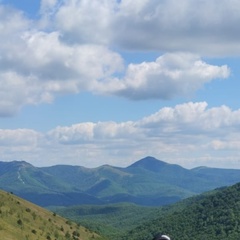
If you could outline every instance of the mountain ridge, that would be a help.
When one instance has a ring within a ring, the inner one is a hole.
[[[80,166],[64,165],[58,165],[47,167],[36,167],[24,161],[0,162],[0,188],[16,194],[41,206],[47,206],[55,204],[57,206],[65,206],[81,204],[98,204],[124,202],[131,202],[137,204],[149,206],[158,206],[173,203],[182,199],[219,187],[231,185],[240,181],[240,170],[209,168],[202,167],[191,169],[186,169],[176,164],[170,164],[150,156],[147,156],[124,168],[116,167],[109,165],[103,165],[96,168],[88,168]]]

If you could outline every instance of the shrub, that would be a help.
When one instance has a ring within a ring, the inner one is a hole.
[[[18,219],[17,224],[21,226],[23,225],[23,223],[21,219]]]
[[[30,208],[26,208],[26,212],[31,212],[31,209]]]

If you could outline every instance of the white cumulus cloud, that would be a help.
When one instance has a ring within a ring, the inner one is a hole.
[[[104,81],[104,79],[121,70],[123,66],[123,60],[119,54],[110,50],[106,46],[86,44],[70,46],[61,41],[60,33],[55,31],[49,32],[40,31],[33,28],[30,22],[26,21],[19,12],[12,10],[12,18],[16,20],[8,22],[8,16],[4,13],[4,7],[0,13],[0,20],[2,20],[2,27],[0,43],[0,85],[2,86],[0,90],[0,116],[9,116],[13,115],[21,109],[25,104],[35,104],[52,102],[57,95],[69,93],[78,93],[81,91],[92,91],[99,82]]]
[[[80,156],[84,156],[90,160],[92,164],[97,164],[96,156],[98,156],[99,161],[114,158],[116,162],[115,165],[120,164],[120,159],[125,157],[130,160],[141,158],[142,156],[151,155],[174,162],[179,161],[190,166],[192,162],[199,161],[198,165],[204,165],[209,157],[214,162],[219,160],[220,165],[223,160],[222,156],[228,155],[228,158],[235,161],[237,156],[240,142],[240,138],[237,132],[240,126],[240,110],[233,111],[229,107],[224,106],[209,108],[207,102],[188,102],[188,103],[176,105],[175,107],[167,107],[161,108],[158,112],[134,122],[130,121],[117,123],[118,122],[99,122],[93,123],[89,122],[76,124],[69,126],[55,128],[47,133],[48,142],[53,144],[55,149],[61,149],[61,158],[71,153],[74,162]],[[231,148],[232,154],[228,153]],[[50,144],[49,151],[51,152],[51,146]]]
[[[208,64],[195,55],[188,53],[169,53],[161,56],[154,62],[145,62],[138,64],[130,64],[123,79],[112,79],[116,82],[113,86],[112,93],[132,99],[148,99],[152,98],[159,99],[171,99],[178,96],[186,96],[190,95],[200,88],[206,83],[210,82],[214,79],[219,78],[226,78],[229,76],[230,72],[229,68],[225,65],[221,66],[216,66]]]
[[[240,50],[239,37],[239,17],[240,4],[238,0],[224,0],[220,1],[214,0],[184,0],[180,2],[176,0],[161,1],[157,0],[124,0],[120,1],[114,0],[94,0],[90,1],[84,0],[74,0],[70,1],[60,1],[59,7],[56,12],[55,23],[62,33],[65,39],[76,42],[84,42],[103,43],[116,46],[122,49],[154,50],[167,51],[190,51],[201,54],[210,55],[232,55],[239,54]]]
[[[86,166],[99,166],[103,162],[118,166],[123,165],[122,160],[126,164],[145,156],[151,155],[169,162],[182,164],[187,167],[205,165],[211,160],[212,164],[224,167],[237,166],[237,160],[240,156],[239,154],[240,138],[238,132],[240,125],[240,110],[233,110],[226,106],[215,107],[209,108],[206,102],[190,102],[170,107],[166,107],[159,109],[159,111],[136,121],[116,122],[112,121],[100,122],[83,122],[68,126],[59,126],[45,133],[41,133],[30,129],[14,129],[16,130],[4,129],[0,129],[0,141],[1,145],[0,152],[3,159],[8,160],[21,158],[26,160],[30,159],[33,164],[36,160],[37,165],[50,165],[59,163],[74,164],[78,164]],[[226,164],[226,159],[230,160]]]
[[[49,103],[62,94],[79,94],[82,90],[100,94],[116,95],[130,99],[170,99],[181,96],[188,96],[216,78],[225,78],[229,76],[230,70],[226,65],[218,66],[208,64],[197,54],[190,53],[189,51],[198,52],[193,49],[193,45],[200,49],[206,45],[211,46],[212,33],[218,37],[217,46],[219,41],[232,47],[234,46],[237,33],[238,24],[239,16],[234,14],[240,5],[237,1],[231,0],[231,4],[225,0],[218,2],[218,8],[214,9],[217,1],[196,1],[184,0],[181,4],[175,0],[166,1],[132,0],[134,1],[96,0],[73,0],[69,1],[43,0],[41,4],[40,19],[29,19],[22,12],[0,5],[0,85],[4,87],[0,91],[0,116],[11,116],[17,113],[24,105],[31,104]],[[169,50],[175,52],[162,54],[155,61],[125,64],[120,50],[130,50],[135,48],[143,50],[156,49],[163,51]],[[229,33],[229,42],[220,34],[225,28]],[[223,10],[234,12],[227,19]],[[41,26],[41,20],[48,18],[45,24]],[[202,14],[207,10],[210,14]],[[192,41],[190,45],[188,38]],[[212,30],[216,28],[216,32]],[[234,36],[231,32],[235,32]]]

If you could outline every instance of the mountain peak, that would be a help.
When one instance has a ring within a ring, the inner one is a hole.
[[[10,168],[14,168],[18,169],[22,168],[33,167],[33,165],[31,165],[31,164],[27,162],[22,160],[20,161],[14,160],[16,161],[9,162],[8,165]]]
[[[16,161],[6,162],[1,162],[0,160],[0,174],[2,174],[6,172],[18,171],[19,169],[33,167],[31,164],[25,161],[20,161],[14,160]]]
[[[157,159],[153,157],[149,156],[148,156],[144,158],[143,158],[129,166],[128,168],[138,167],[142,168],[155,172],[159,171],[160,169],[169,164],[165,162]]]

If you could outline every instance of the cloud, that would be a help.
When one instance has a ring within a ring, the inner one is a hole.
[[[43,136],[44,135],[36,131],[29,129],[0,129],[0,141],[1,149],[0,147],[1,160],[11,160],[29,159],[34,158],[39,156],[39,151],[44,151],[44,149],[41,149],[41,140]]]
[[[116,140],[126,140],[141,141],[145,139],[148,140],[155,137],[159,140],[166,141],[162,138],[166,136],[174,141],[177,136],[182,136],[194,139],[197,133],[196,139],[197,137],[205,135],[210,138],[216,136],[225,139],[230,134],[229,129],[236,130],[240,127],[240,110],[232,111],[229,107],[224,106],[207,109],[207,102],[190,102],[188,103],[176,105],[174,108],[168,107],[164,107],[157,112],[140,120],[135,122],[129,121],[120,123],[112,122],[101,122],[93,123],[89,122],[76,124],[68,127],[58,127],[48,133],[50,138],[57,140],[60,144],[76,144],[93,143],[110,142]],[[189,143],[193,142],[191,139]]]
[[[0,85],[2,86],[0,92],[0,116],[11,116],[18,112],[25,104],[36,104],[52,102],[56,96],[69,93],[77,93],[88,90],[92,91],[99,81],[104,81],[104,79],[121,70],[123,66],[123,60],[119,54],[110,50],[104,46],[87,44],[70,46],[61,41],[59,32],[54,31],[50,32],[45,32],[33,28],[31,22],[28,22],[20,12],[11,9],[11,19],[6,15],[5,8],[1,6],[0,13],[0,18],[2,27],[0,43]]]
[[[223,106],[212,108],[208,108],[207,102],[188,102],[188,103],[176,105],[175,107],[164,107],[157,112],[136,121],[120,122],[98,122],[94,123],[90,122],[75,124],[71,126],[58,127],[46,133],[48,141],[54,145],[53,149],[58,149],[61,153],[61,157],[66,158],[63,154],[71,154],[74,162],[81,155],[81,159],[85,157],[94,164],[101,162],[101,158],[105,161],[115,159],[113,165],[121,165],[121,159],[126,158],[132,161],[147,155],[152,155],[173,162],[181,162],[190,166],[192,161],[203,161],[195,164],[207,164],[207,159],[223,161],[222,156],[227,155],[228,159],[236,160],[236,156],[239,156],[238,150],[240,145],[240,139],[237,133],[240,126],[240,110],[233,111],[228,106]],[[230,148],[232,153],[228,152]],[[223,163],[219,162],[220,166]]]
[[[207,109],[207,102],[199,102],[195,103],[189,102],[190,103],[176,105],[175,108],[165,107],[161,109],[157,112],[149,116],[144,118],[140,121],[140,125],[148,130],[148,137],[155,136],[166,136],[178,139],[179,138],[175,136],[181,136],[188,137],[190,141],[197,140],[200,138],[206,140],[207,138],[211,139],[216,137],[220,139],[227,139],[227,136],[232,136],[232,132],[237,131],[240,125],[240,110],[233,111],[228,107],[224,105],[223,106]]]
[[[230,71],[227,66],[216,66],[210,65],[201,60],[198,56],[188,53],[179,53],[165,54],[161,56],[154,62],[145,62],[138,64],[131,64],[123,70],[123,60],[119,54],[110,50],[106,47],[99,45],[92,45],[86,44],[70,46],[62,41],[59,32],[54,32],[30,31],[26,29],[21,29],[21,35],[15,36],[10,30],[9,39],[16,40],[16,45],[4,43],[0,49],[2,54],[0,72],[1,77],[0,82],[3,87],[0,92],[1,101],[0,110],[0,116],[7,116],[13,115],[21,109],[25,104],[35,104],[52,102],[56,96],[69,93],[78,93],[82,91],[88,91],[100,94],[109,94],[121,96],[131,99],[145,99],[150,98],[169,99],[179,96],[188,95],[202,87],[206,83],[211,81],[216,78],[224,78],[228,77]],[[114,77],[121,70],[124,77],[121,79]]]
[[[161,56],[154,62],[145,62],[138,64],[130,64],[123,79],[114,79],[115,83],[113,89],[109,88],[112,93],[121,96],[131,99],[172,99],[179,96],[188,96],[201,88],[206,83],[210,82],[214,79],[219,78],[227,78],[231,72],[226,65],[220,66],[216,66],[210,65],[203,61],[198,56],[188,53],[169,53]]]
[[[1,155],[3,160],[22,159],[28,160],[39,165],[51,165],[60,163],[81,165],[88,166],[100,166],[102,162],[118,166],[122,166],[148,155],[151,155],[169,162],[182,164],[187,167],[203,165],[208,165],[212,162],[212,166],[231,167],[238,167],[240,139],[238,132],[240,127],[240,110],[232,110],[226,106],[222,106],[209,108],[206,102],[190,102],[170,107],[166,107],[159,109],[159,111],[136,121],[116,122],[111,121],[101,122],[84,122],[68,126],[57,127],[45,133],[41,133],[30,129],[0,130]],[[224,166],[224,160],[228,159]]]
[[[78,43],[83,44],[87,43],[98,44],[104,44],[108,45],[112,35],[116,30],[111,29],[111,21],[114,20],[115,13],[115,9],[118,5],[115,1],[111,0],[87,1],[88,0],[79,1],[74,0],[72,1],[66,1],[61,5],[56,13],[55,17],[55,21],[56,27],[62,33],[63,39],[70,43]]]
[[[0,91],[0,116],[11,116],[20,111],[23,106],[30,104],[50,103],[58,96],[65,94],[75,94],[85,91],[101,94],[115,95],[135,100],[152,98],[159,99],[171,99],[181,96],[189,96],[207,83],[217,78],[228,78],[230,71],[226,65],[220,66],[211,65],[202,60],[199,55],[178,50],[193,50],[191,45],[198,46],[198,40],[191,31],[195,31],[197,36],[207,29],[209,25],[203,23],[216,24],[217,33],[223,27],[238,20],[238,15],[231,15],[221,23],[224,13],[223,9],[229,11],[233,9],[229,4],[224,8],[227,1],[221,1],[213,14],[205,15],[199,19],[208,6],[208,11],[213,11],[216,2],[198,1],[199,9],[191,1],[187,0],[180,4],[175,1],[131,1],[125,0],[121,1],[107,0],[96,1],[78,0],[67,1],[43,0],[41,4],[40,19],[28,19],[22,12],[0,5],[1,38],[0,43],[0,85],[4,87]],[[152,49],[176,51],[176,52],[162,54],[156,61],[125,65],[122,56],[118,53],[119,49],[135,49],[135,48],[143,50]],[[185,41],[186,48],[179,45],[188,37],[193,40],[192,45]],[[172,41],[179,46],[174,47]],[[234,2],[237,10],[238,3]],[[180,25],[175,29],[176,23]],[[238,24],[232,26],[237,28]],[[211,34],[210,30],[205,32]]]
[[[236,0],[223,0],[220,2],[216,0],[198,0],[194,1],[188,0],[184,0],[180,2],[176,0],[163,1],[153,0],[146,0],[142,1],[136,0],[131,1],[127,0],[118,1],[110,0],[95,0],[91,1],[83,0],[74,0],[70,1],[65,1],[61,4],[56,12],[55,23],[57,27],[61,32],[66,40],[80,43],[89,42],[97,44],[106,44],[123,49],[170,51],[190,51],[202,55],[215,56],[224,55],[239,55],[240,50],[239,37],[239,24],[240,17],[238,13],[240,9],[240,3]]]
[[[52,12],[57,6],[56,7],[58,0],[41,0],[40,8],[40,12],[44,15],[45,14],[50,12],[48,11]]]
[[[7,6],[1,5],[1,2],[0,5],[0,17],[1,21],[0,25],[1,29],[0,36],[1,34],[1,41],[3,45],[5,43],[7,46],[10,42],[11,44],[14,43],[10,41],[12,40],[11,38],[9,39],[9,36],[14,35],[16,36],[29,26],[31,21],[24,17],[24,14],[21,12],[13,9]],[[3,40],[7,40],[9,41],[4,42]]]
[[[94,143],[94,144],[103,142],[104,144],[107,140],[108,144],[111,140],[121,141],[121,139],[125,140],[126,138],[129,139],[139,137],[139,132],[136,128],[135,123],[131,122],[132,121],[121,123],[117,123],[112,121],[110,122],[104,122],[92,123],[90,122],[75,124],[69,127],[58,127],[48,133],[48,136],[56,140],[62,144],[79,144]]]
[[[9,146],[13,145],[14,146],[25,146],[29,145],[33,146],[36,145],[42,134],[30,129],[17,129],[13,130],[7,129],[0,129],[0,142],[1,146]]]

